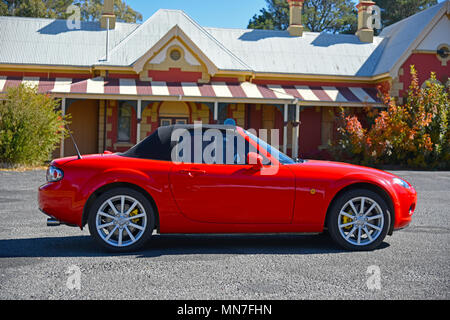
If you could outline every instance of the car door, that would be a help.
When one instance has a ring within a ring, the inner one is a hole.
[[[248,142],[244,142],[246,145],[245,149],[234,148],[234,164],[208,164],[203,161],[177,164],[173,166],[170,175],[170,180],[172,193],[181,213],[191,220],[201,222],[235,224],[288,224],[292,221],[295,192],[295,178],[290,169],[285,166],[280,166],[277,172],[272,175],[265,175],[259,170],[243,161],[250,150]],[[244,138],[236,133],[231,139],[242,142]],[[204,144],[201,151],[204,152],[206,145]]]

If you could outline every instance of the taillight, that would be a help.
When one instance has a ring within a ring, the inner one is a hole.
[[[47,178],[47,182],[56,182],[62,180],[64,176],[64,174],[62,170],[54,166],[50,166],[47,171],[46,178]]]

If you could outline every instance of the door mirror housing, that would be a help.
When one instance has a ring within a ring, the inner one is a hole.
[[[247,156],[247,164],[251,165],[256,169],[260,170],[263,166],[263,157],[260,155],[254,152],[249,152]]]

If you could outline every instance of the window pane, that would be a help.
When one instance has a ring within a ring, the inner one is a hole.
[[[129,142],[131,139],[131,117],[132,113],[131,111],[131,107],[126,105],[123,105],[119,107],[118,132],[118,141],[123,142]]]
[[[163,119],[162,121],[161,119],[161,126],[170,126],[171,124],[171,120],[167,119]]]

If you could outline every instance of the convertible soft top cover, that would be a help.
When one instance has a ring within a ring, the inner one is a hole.
[[[122,154],[124,156],[134,158],[150,159],[164,161],[171,161],[171,151],[178,141],[172,141],[171,137],[173,132],[178,129],[193,130],[200,128],[202,131],[210,129],[223,130],[230,130],[235,131],[237,127],[229,125],[180,125],[167,126],[158,128],[154,133],[126,152]]]

